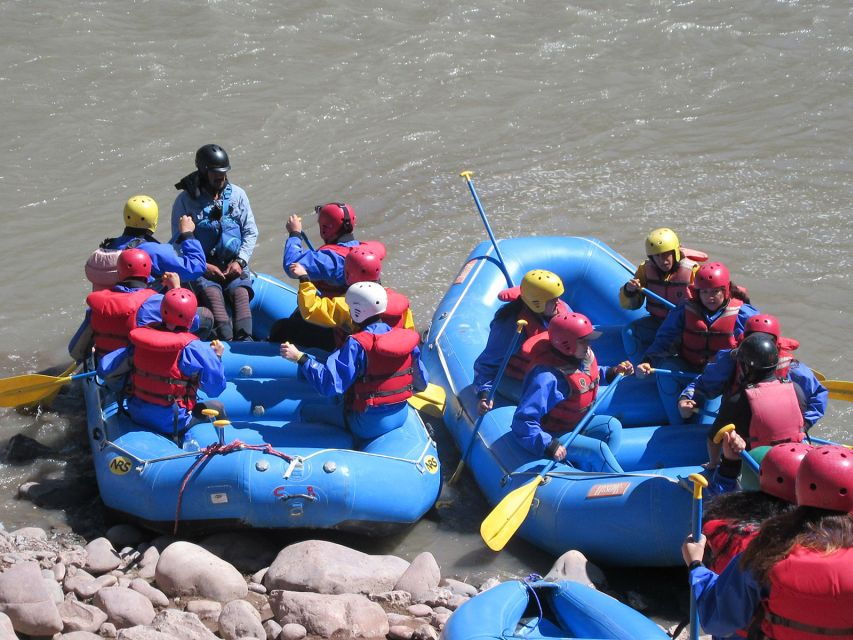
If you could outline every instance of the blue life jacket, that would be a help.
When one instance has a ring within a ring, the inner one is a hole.
[[[200,219],[197,223],[194,234],[201,244],[209,261],[221,268],[237,258],[242,244],[242,230],[238,219],[230,207],[231,186],[229,183],[224,189],[220,203],[222,212],[218,219],[211,219],[210,215],[212,210],[219,207],[217,203],[213,203],[204,207],[200,213]]]

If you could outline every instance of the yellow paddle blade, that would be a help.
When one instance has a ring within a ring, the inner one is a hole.
[[[0,407],[15,407],[37,402],[51,395],[63,385],[70,381],[71,376],[59,377],[38,374],[30,374],[17,376],[0,380]]]
[[[544,477],[540,475],[530,482],[512,491],[502,499],[482,522],[480,530],[481,536],[487,546],[495,551],[501,551],[524,521],[528,513],[538,486],[544,481]]]
[[[826,380],[826,376],[821,372],[815,369],[812,369],[812,372],[818,381],[822,382]]]
[[[61,388],[61,386],[57,386],[55,390],[46,396],[35,401],[22,405],[26,408],[35,408],[41,405],[49,406],[55,399]],[[64,377],[72,375],[79,366],[79,362],[73,361],[63,372],[58,375],[58,377]]]
[[[829,391],[829,397],[832,399],[853,402],[853,382],[840,380],[825,380],[821,382]]]
[[[418,392],[408,399],[409,404],[414,408],[435,417],[442,417],[446,401],[446,395],[443,388],[430,382],[424,391]]]

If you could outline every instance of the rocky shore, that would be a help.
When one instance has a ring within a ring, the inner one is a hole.
[[[299,640],[303,638],[389,638],[393,640],[435,640],[454,610],[478,593],[499,583],[496,577],[476,585],[444,577],[431,552],[420,553],[410,562],[394,555],[370,555],[329,541],[307,540],[276,549],[263,536],[253,533],[220,533],[194,543],[163,536],[149,540],[146,533],[130,525],[117,525],[89,543],[73,534],[51,534],[34,526],[0,534],[0,640],[34,637],[74,640],[113,638],[120,640],[237,640],[244,637],[262,640]],[[545,579],[570,579],[603,588],[604,574],[577,552],[571,551],[559,558]]]

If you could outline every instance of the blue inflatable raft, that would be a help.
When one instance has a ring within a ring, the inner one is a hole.
[[[219,431],[210,423],[197,424],[188,431],[180,444],[139,427],[118,407],[114,395],[90,378],[85,383],[88,431],[100,493],[105,505],[122,517],[159,531],[202,532],[233,527],[336,529],[374,535],[390,534],[419,520],[434,503],[441,486],[436,446],[417,412],[411,408],[405,425],[373,440],[356,451],[350,431],[329,423],[328,417],[341,414],[341,400],[321,397],[297,373],[296,365],[278,356],[279,344],[242,342],[228,344],[222,359],[228,380],[227,389],[217,398],[224,402],[231,423],[222,430],[224,447],[219,447]],[[290,315],[295,307],[295,290],[269,276],[257,275],[254,282],[253,317],[257,335],[265,337],[273,320]]]
[[[653,640],[670,638],[657,625],[641,614],[611,597],[584,585],[572,582],[509,581],[483,592],[462,605],[449,619],[442,633],[443,640],[459,640],[521,638],[532,640],[542,639]]]
[[[678,480],[700,470],[707,458],[705,425],[668,425],[656,381],[652,376],[642,379],[630,377],[622,381],[609,401],[603,401],[595,413],[618,417],[623,426],[619,448],[611,451],[606,444],[582,452],[583,463],[557,465],[539,488],[519,535],[556,555],[575,548],[597,562],[626,566],[667,566],[681,564],[680,544],[690,525],[691,495]],[[481,243],[472,252],[436,309],[423,350],[431,380],[447,390],[446,424],[461,451],[468,447],[477,417],[477,400],[473,388],[473,363],[485,345],[491,320],[500,303],[496,295],[508,285],[490,243]],[[586,314],[604,334],[592,344],[600,364],[613,365],[625,359],[622,332],[625,325],[645,312],[621,309],[617,290],[630,277],[631,265],[598,240],[573,237],[540,237],[501,240],[499,246],[514,284],[529,270],[539,268],[555,272],[565,281],[564,299],[574,310]],[[490,504],[495,505],[511,491],[531,481],[549,461],[534,458],[518,444],[510,426],[515,406],[496,407],[484,417],[466,464]],[[604,467],[615,472],[596,472]]]

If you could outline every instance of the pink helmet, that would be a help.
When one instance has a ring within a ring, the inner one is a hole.
[[[744,335],[756,332],[762,332],[772,335],[778,341],[781,335],[781,330],[779,321],[775,316],[768,314],[759,314],[749,317],[745,324]]]
[[[150,276],[151,270],[151,257],[144,251],[137,248],[123,250],[119,255],[117,264],[118,280],[121,281],[130,278],[139,278],[146,279]]]
[[[842,512],[853,512],[853,451],[839,445],[829,445],[815,448],[805,456],[800,466],[796,479],[796,497],[798,506],[810,506]]]
[[[730,286],[730,276],[729,271],[726,266],[719,262],[703,264],[697,271],[692,284],[692,288],[698,291],[700,290],[715,289],[720,287],[724,287],[728,297]]]
[[[582,339],[594,340],[602,334],[594,330],[593,325],[587,317],[581,314],[572,312],[568,313],[562,312],[553,317],[549,323],[548,330],[550,342],[553,347],[565,355],[574,356],[578,341]]]
[[[164,323],[184,328],[190,327],[198,307],[196,297],[191,290],[183,288],[176,288],[166,292],[161,303],[160,311]]]
[[[795,484],[797,473],[803,459],[814,447],[804,443],[787,443],[777,445],[771,448],[762,459],[759,474],[760,491],[781,499],[793,504],[796,503]]]
[[[382,258],[371,249],[361,245],[349,251],[344,261],[344,273],[346,285],[350,285],[358,282],[367,281],[379,281],[381,276],[382,264]]]
[[[356,216],[352,206],[345,203],[327,203],[327,204],[315,206],[315,211],[318,216],[318,223],[321,237],[325,242],[329,243],[333,242],[342,235],[352,232],[356,225]]]

